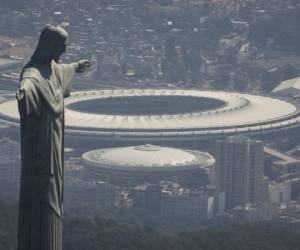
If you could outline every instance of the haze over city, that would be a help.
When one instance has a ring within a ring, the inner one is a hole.
[[[16,94],[19,87],[21,69],[30,59],[37,45],[41,32],[48,23],[63,27],[69,34],[66,44],[66,51],[58,62],[68,64],[84,59],[91,61],[91,68],[74,79],[71,95],[64,100],[65,127],[64,140],[63,250],[110,249],[242,249],[298,249],[300,223],[300,53],[300,2],[295,0],[64,0],[2,0],[0,11],[0,250],[17,250],[18,208],[20,191],[21,163],[20,119]]]

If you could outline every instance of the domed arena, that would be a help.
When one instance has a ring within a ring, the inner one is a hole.
[[[255,136],[267,141],[277,140],[282,143],[288,138],[290,143],[299,136],[299,108],[294,103],[272,97],[228,92],[170,89],[118,89],[114,90],[102,90],[74,92],[69,98],[65,99],[66,135],[68,144],[81,146],[88,144],[93,148],[101,146],[102,147],[134,145],[151,143],[157,145],[164,145],[196,149],[210,142],[223,137],[240,134],[248,136]],[[18,128],[18,117],[17,104],[14,99],[0,104],[0,118],[14,128]]]
[[[200,174],[208,174],[215,161],[213,157],[207,153],[199,151],[172,148],[168,147],[163,147],[147,144],[137,146],[114,148],[110,148],[95,150],[87,152],[82,155],[82,160],[85,166],[90,170],[96,173],[123,176],[154,176],[158,177],[177,176]]]

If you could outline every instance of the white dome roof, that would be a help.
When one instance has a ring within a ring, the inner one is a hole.
[[[178,167],[186,167],[190,166],[205,167],[212,165],[214,162],[214,158],[207,153],[196,151],[186,150],[167,147],[163,147],[148,144],[132,147],[113,148],[96,150],[90,151],[82,155],[82,157],[85,162],[93,165],[118,167],[119,166],[125,167],[144,168],[162,168],[160,167],[174,169]]]

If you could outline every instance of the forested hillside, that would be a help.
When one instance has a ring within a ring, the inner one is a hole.
[[[189,232],[185,232],[175,235],[169,235],[168,232],[161,234],[150,228],[142,228],[119,224],[113,221],[99,217],[90,220],[78,218],[74,218],[66,216],[64,219],[64,250],[153,250],[199,250],[203,249],[214,250],[220,249],[225,250],[232,250],[236,249],[241,250],[252,250],[256,249],[263,250],[295,250],[299,249],[300,241],[300,232],[297,228],[286,225],[279,225],[273,226],[269,224],[243,225],[234,225],[228,226],[218,229],[212,229]],[[17,205],[7,205],[2,202],[0,205],[0,250],[11,250],[16,249],[17,213]]]

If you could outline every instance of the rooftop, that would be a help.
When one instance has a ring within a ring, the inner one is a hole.
[[[292,156],[274,149],[268,147],[264,147],[264,151],[265,153],[274,157],[283,162],[288,163],[300,163],[300,160]]]
[[[231,92],[204,91],[176,89],[119,89],[115,90],[104,90],[75,92],[70,97],[65,100],[66,107],[65,112],[67,133],[76,133],[112,135],[116,136],[119,133],[130,135],[142,133],[167,133],[175,135],[188,133],[207,134],[217,134],[254,131],[259,131],[289,126],[298,124],[300,120],[298,107],[289,102],[269,97]],[[19,117],[16,100],[12,100],[0,104],[0,115],[10,122],[15,122],[17,127]],[[96,105],[102,105],[105,112],[94,113],[90,110],[79,111],[75,109],[73,105],[78,104],[90,105],[92,102]],[[211,108],[209,105],[205,110],[201,105],[206,104],[202,101],[206,99],[208,103],[218,101],[223,104]],[[116,114],[121,110],[134,108],[139,108],[142,110],[139,114],[128,112]],[[199,108],[190,109],[191,99],[198,100]],[[139,103],[134,106],[134,99],[148,100],[147,105]],[[147,113],[143,113],[145,109],[155,109]],[[106,109],[103,105],[109,104]],[[113,110],[110,114],[108,110]]]
[[[283,81],[275,88],[274,88],[272,92],[276,92],[285,90],[291,88],[293,88],[297,90],[300,90],[300,77],[297,77],[295,78]]]
[[[131,147],[112,148],[95,150],[83,154],[82,158],[85,163],[94,165],[95,166],[107,167],[117,169],[119,166],[122,169],[128,169],[137,170],[141,168],[145,168],[162,169],[160,168],[169,169],[174,169],[188,167],[210,167],[214,162],[214,158],[207,153],[196,151],[157,146],[149,144]]]

